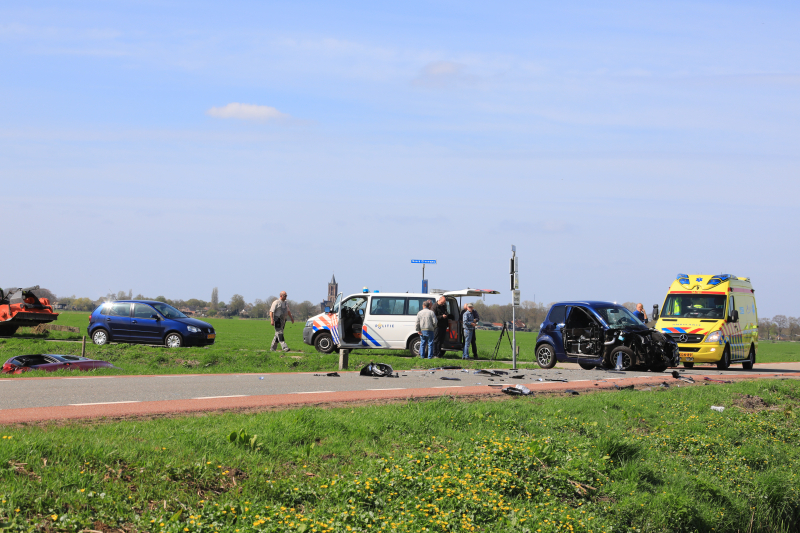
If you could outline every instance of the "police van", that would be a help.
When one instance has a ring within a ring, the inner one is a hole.
[[[665,298],[660,316],[658,312],[658,306],[654,306],[653,319],[657,320],[655,328],[673,338],[678,344],[681,361],[686,368],[692,368],[695,363],[715,363],[719,369],[726,369],[733,363],[741,363],[744,369],[752,369],[756,359],[758,340],[758,325],[756,300],[750,279],[727,274],[715,275],[679,274],[671,285]]]
[[[416,316],[426,300],[431,300],[434,305],[441,296],[445,297],[449,317],[447,331],[442,347],[445,351],[463,351],[462,309],[460,303],[460,297],[474,297],[500,293],[494,290],[468,289],[429,294],[419,293],[381,293],[377,291],[371,293],[365,288],[364,292],[344,297],[342,293],[338,294],[333,307],[307,321],[303,331],[303,339],[306,344],[313,345],[321,353],[330,353],[338,349],[356,350],[365,349],[409,350],[415,356],[419,356],[420,338],[416,330]]]

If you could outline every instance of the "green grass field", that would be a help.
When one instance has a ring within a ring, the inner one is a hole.
[[[568,532],[791,532],[800,529],[800,428],[795,414],[800,407],[800,382],[771,380],[722,385],[599,393],[577,396],[545,396],[476,402],[450,399],[330,409],[312,408],[244,414],[223,414],[86,424],[73,423],[0,428],[0,531],[140,531],[194,533],[397,531]],[[726,407],[722,414],[709,409],[712,404]]]
[[[140,345],[120,344],[98,347],[87,340],[87,356],[109,361],[122,369],[97,371],[101,374],[123,373],[128,374],[186,373],[202,372],[215,373],[310,371],[334,370],[338,368],[338,354],[323,355],[302,342],[303,323],[288,324],[285,331],[287,342],[295,353],[269,353],[269,347],[274,331],[267,320],[207,319],[218,332],[217,342],[212,347],[172,349]],[[31,334],[29,329],[23,327],[13,339],[0,339],[0,362],[13,356],[28,353],[47,353],[80,354],[80,343],[50,342],[44,339],[80,339],[88,323],[88,313],[65,312],[60,315],[57,324],[81,327],[81,333],[52,332],[46,337],[20,338]],[[427,368],[449,364],[463,364],[458,353],[448,352],[447,358],[429,361],[411,357],[409,352],[386,350],[365,350],[353,352],[350,357],[350,368],[357,369],[372,361],[388,363],[399,370],[414,368]],[[759,345],[758,362],[800,361],[800,343],[763,343]],[[465,364],[470,368],[483,368],[504,365],[489,360],[499,337],[498,331],[478,331],[479,360]],[[519,332],[517,336],[521,362],[533,362],[537,333]],[[508,340],[503,338],[497,359],[511,360],[511,351]]]

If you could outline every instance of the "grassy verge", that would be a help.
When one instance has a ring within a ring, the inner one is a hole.
[[[106,360],[118,366],[121,370],[102,370],[97,374],[224,373],[309,371],[330,371],[338,368],[338,354],[322,355],[302,341],[303,323],[288,324],[285,331],[287,341],[294,353],[286,354],[268,352],[273,332],[267,320],[207,319],[219,333],[215,345],[205,348],[186,348],[171,350],[161,347],[126,344],[114,344],[106,346],[94,346],[91,342],[87,342],[87,356]],[[80,354],[81,347],[79,343],[49,342],[44,339],[78,340],[84,334],[88,319],[88,313],[67,312],[60,315],[57,323],[82,328],[82,333],[52,332],[47,336],[20,337],[29,335],[27,328],[21,328],[16,338],[0,339],[0,363],[15,355],[37,353]],[[362,350],[351,353],[351,368],[359,368],[371,361],[388,363],[399,370],[440,366],[444,364],[462,364],[459,353],[449,352],[444,360],[425,361],[412,357],[407,351],[377,350]],[[800,343],[771,343],[763,342],[759,345],[758,362],[800,361]],[[464,365],[473,368],[483,368],[502,365],[490,361],[499,336],[498,331],[477,331],[480,361]],[[520,348],[519,362],[533,362],[537,333],[517,333],[517,342]],[[500,344],[498,359],[510,360],[512,351],[505,337]]]
[[[108,529],[168,532],[335,531],[718,531],[797,531],[800,526],[800,450],[795,446],[800,433],[795,413],[800,401],[800,384],[793,381],[759,381],[730,385],[597,393],[575,397],[540,397],[472,403],[452,399],[336,409],[307,408],[270,413],[209,415],[179,418],[0,429],[0,531]],[[710,410],[711,405],[726,406],[723,414]]]

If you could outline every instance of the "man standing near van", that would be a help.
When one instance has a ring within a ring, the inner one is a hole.
[[[437,320],[437,327],[434,336],[434,356],[438,357],[442,357],[444,352],[443,345],[445,340],[450,319],[456,319],[448,313],[447,302],[445,296],[441,296],[438,300],[434,310]]]
[[[427,358],[431,360],[434,356],[433,352],[434,342],[434,334],[437,324],[437,317],[431,309],[432,305],[432,300],[426,300],[423,304],[423,309],[418,312],[416,319],[416,330],[420,335],[420,357],[424,359],[426,358],[425,354],[428,354]]]
[[[473,314],[474,307],[472,303],[469,303],[466,310],[463,315],[464,339],[464,343],[462,359],[467,360],[469,359],[469,350],[471,342],[475,332],[475,325],[478,323]]]
[[[270,310],[270,320],[275,329],[275,335],[271,344],[270,351],[276,351],[277,344],[279,341],[285,353],[290,350],[284,338],[284,332],[285,318],[287,313],[293,324],[294,319],[286,301],[287,297],[287,293],[282,291],[279,298],[272,303]]]

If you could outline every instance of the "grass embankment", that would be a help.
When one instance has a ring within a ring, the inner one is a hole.
[[[268,351],[274,331],[267,320],[205,319],[214,326],[218,335],[216,343],[208,348],[169,349],[144,345],[118,344],[97,347],[87,340],[87,356],[109,361],[122,369],[96,371],[100,375],[115,374],[213,373],[275,372],[300,371],[306,372],[331,371],[338,368],[338,354],[323,355],[302,341],[303,321],[287,325],[285,332],[287,341],[294,353],[272,353]],[[15,339],[0,339],[0,363],[15,355],[34,353],[80,354],[81,346],[76,343],[49,342],[44,339],[81,339],[88,324],[88,313],[65,312],[60,315],[57,324],[81,327],[81,333],[52,332],[47,336],[20,338],[29,335],[29,328],[21,328]],[[440,366],[444,364],[462,364],[459,353],[447,352],[445,359],[425,360],[414,358],[407,351],[379,350],[358,350],[350,355],[350,367],[357,369],[371,361],[388,363],[399,370]],[[757,362],[800,361],[800,343],[772,343],[762,342],[759,346]],[[501,363],[489,361],[499,337],[499,331],[478,331],[479,361],[463,365],[472,368],[503,367]],[[517,336],[521,362],[533,362],[537,333],[519,332]],[[510,360],[512,351],[505,337],[500,344],[498,359]],[[30,373],[30,377],[45,373]]]
[[[338,353],[323,355],[302,341],[303,322],[289,323],[285,330],[286,341],[294,353],[289,354],[268,352],[274,331],[267,320],[203,319],[213,325],[217,332],[217,340],[213,346],[202,348],[167,349],[163,347],[127,344],[115,344],[95,347],[87,338],[87,356],[111,362],[122,370],[96,370],[99,375],[124,374],[205,373],[221,373],[311,371],[330,371],[338,369]],[[80,343],[50,342],[44,339],[78,340],[85,334],[89,313],[66,312],[60,315],[56,323],[81,328],[81,333],[54,332],[30,338],[30,329],[21,327],[14,339],[0,339],[0,362],[16,355],[36,353],[81,354]],[[350,354],[350,368],[358,369],[371,361],[388,363],[399,370],[414,368],[427,368],[450,364],[462,364],[459,353],[448,352],[445,359],[423,360],[412,357],[408,351],[384,350],[359,350]],[[479,357],[486,360],[468,363],[470,368],[483,368],[499,365],[489,360],[499,337],[498,331],[478,331]],[[517,338],[521,353],[520,361],[533,361],[536,333],[518,333]],[[508,341],[504,338],[500,348],[498,359],[510,359],[511,351]],[[33,372],[25,376],[46,375],[42,372]]]
[[[310,408],[253,414],[229,414],[106,423],[0,428],[0,531],[141,529],[158,532],[345,531],[717,531],[797,531],[800,526],[800,450],[795,446],[800,434],[795,412],[800,404],[800,383],[792,381],[759,381],[730,385],[596,393],[577,397],[536,397],[472,403],[449,399],[378,406],[329,409]],[[244,442],[230,443],[229,433],[244,431]],[[709,410],[711,404],[726,406],[724,413]]]

